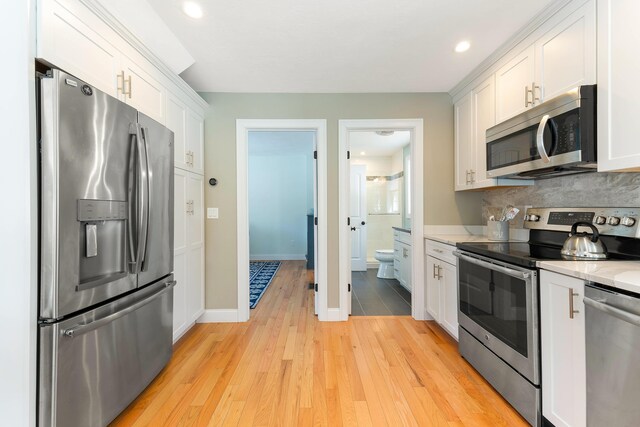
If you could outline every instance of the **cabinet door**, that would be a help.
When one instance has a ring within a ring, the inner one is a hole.
[[[174,163],[176,167],[183,169],[187,169],[187,164],[186,151],[187,151],[185,138],[186,136],[186,108],[172,93],[168,93],[167,96],[166,119],[166,126],[174,132]]]
[[[540,84],[542,101],[550,99],[580,85],[596,83],[596,25],[595,0],[591,0],[570,15],[539,39],[536,43],[536,70],[537,74],[535,81]]]
[[[640,90],[640,56],[637,51],[637,45],[640,38],[640,26],[637,18],[640,14],[640,2],[631,0],[599,0],[598,5],[597,59],[598,84],[597,123],[598,171],[640,170],[640,145],[637,141],[638,131],[636,125],[637,113],[640,109],[640,99],[636,95]]]
[[[492,75],[482,83],[472,90],[473,128],[473,145],[474,161],[471,175],[474,188],[482,188],[496,185],[496,180],[491,178],[487,178],[486,151],[486,130],[495,124],[495,76]]]
[[[180,337],[186,330],[188,326],[187,311],[187,302],[186,291],[188,284],[188,279],[187,275],[188,269],[187,225],[187,177],[184,171],[176,168],[174,174],[174,276],[177,283],[174,289],[173,318],[173,335],[174,341]]]
[[[458,302],[457,279],[456,267],[448,263],[440,262],[442,279],[440,280],[441,292],[440,299],[441,297],[441,325],[452,335],[458,340]]]
[[[189,323],[194,323],[202,313],[204,306],[204,233],[203,178],[201,175],[187,173],[187,199],[191,204],[191,213],[187,215],[187,228],[186,233],[187,239],[188,263],[187,278],[186,301],[187,319]]]
[[[161,83],[139,65],[123,57],[123,68],[125,81],[124,88],[126,94],[122,95],[124,101],[160,123],[165,124],[164,106],[165,90]],[[145,64],[147,70],[152,70],[151,64]]]
[[[112,96],[117,96],[117,75],[120,70],[120,53],[115,47],[85,24],[86,17],[77,15],[80,11],[73,9],[66,9],[57,2],[51,1],[39,1],[38,6],[38,36],[37,57],[42,59],[76,76]]]
[[[436,321],[440,322],[440,281],[438,278],[438,272],[437,265],[442,262],[430,256],[427,256],[425,265],[426,297],[426,310]]]
[[[531,94],[526,95],[526,88],[530,89],[535,78],[534,67],[534,61],[535,51],[534,46],[531,46],[513,58],[496,72],[496,122],[499,123],[522,112],[531,106],[531,104],[526,104],[527,100],[532,101]],[[536,91],[536,95],[539,95],[539,91]]]
[[[474,156],[473,137],[473,100],[471,92],[454,104],[454,132],[455,142],[454,146],[455,150],[455,191],[466,190],[472,188],[470,177],[472,167],[472,160]]]
[[[412,264],[411,260],[412,254],[411,247],[410,245],[402,244],[402,260],[401,275],[402,279],[401,282],[404,287],[410,291],[412,290],[412,273],[411,268]]]
[[[194,173],[203,174],[204,172],[204,119],[193,112],[187,109],[186,120],[186,140],[185,140],[187,151],[190,152],[191,158],[191,168]]]
[[[581,280],[545,271],[541,271],[540,297],[542,358],[542,381],[543,415],[557,427],[566,426],[578,427],[586,425],[586,376],[584,308],[583,301],[585,283]]]

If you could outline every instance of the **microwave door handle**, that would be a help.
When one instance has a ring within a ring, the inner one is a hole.
[[[136,188],[136,180],[137,176],[136,171],[136,165],[137,153],[136,149],[137,143],[137,130],[135,129],[135,125],[132,125],[130,132],[130,147],[128,171],[128,211],[127,228],[130,262],[129,260],[130,272],[134,275],[137,271],[137,267],[138,263],[137,258],[137,244],[134,235],[134,221],[136,221],[136,212],[135,203],[137,199]]]
[[[537,147],[538,152],[541,158],[544,163],[549,163],[550,159],[545,149],[544,144],[544,131],[546,126],[549,119],[549,114],[543,116],[539,124],[537,131],[536,139]]]
[[[500,272],[513,277],[523,280],[527,280],[531,276],[530,272],[521,271],[513,269],[492,263],[468,256],[463,253],[458,251],[454,251],[453,255],[463,260],[471,263],[491,270]]]

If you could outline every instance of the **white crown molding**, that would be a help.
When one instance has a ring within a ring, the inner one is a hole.
[[[135,49],[156,67],[171,81],[193,100],[197,105],[206,110],[209,106],[207,102],[190,86],[172,70],[156,55],[149,49],[143,43],[103,6],[95,0],[78,0],[104,22]]]
[[[454,99],[470,84],[492,68],[499,60],[538,29],[541,25],[566,6],[576,0],[557,0],[539,13],[523,27],[498,48],[449,91],[450,96]]]

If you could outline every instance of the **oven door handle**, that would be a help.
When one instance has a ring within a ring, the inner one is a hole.
[[[458,251],[454,251],[453,255],[463,260],[479,266],[484,267],[491,270],[498,271],[505,274],[522,280],[528,280],[531,276],[531,272],[526,271],[522,271],[513,269],[489,262],[484,261],[467,255],[463,253]]]

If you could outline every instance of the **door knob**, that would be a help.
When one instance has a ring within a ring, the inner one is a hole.
[[[361,224],[362,225],[364,226],[366,224],[365,221],[362,221]]]
[[[355,231],[356,229],[356,227],[351,227],[351,231]]]

